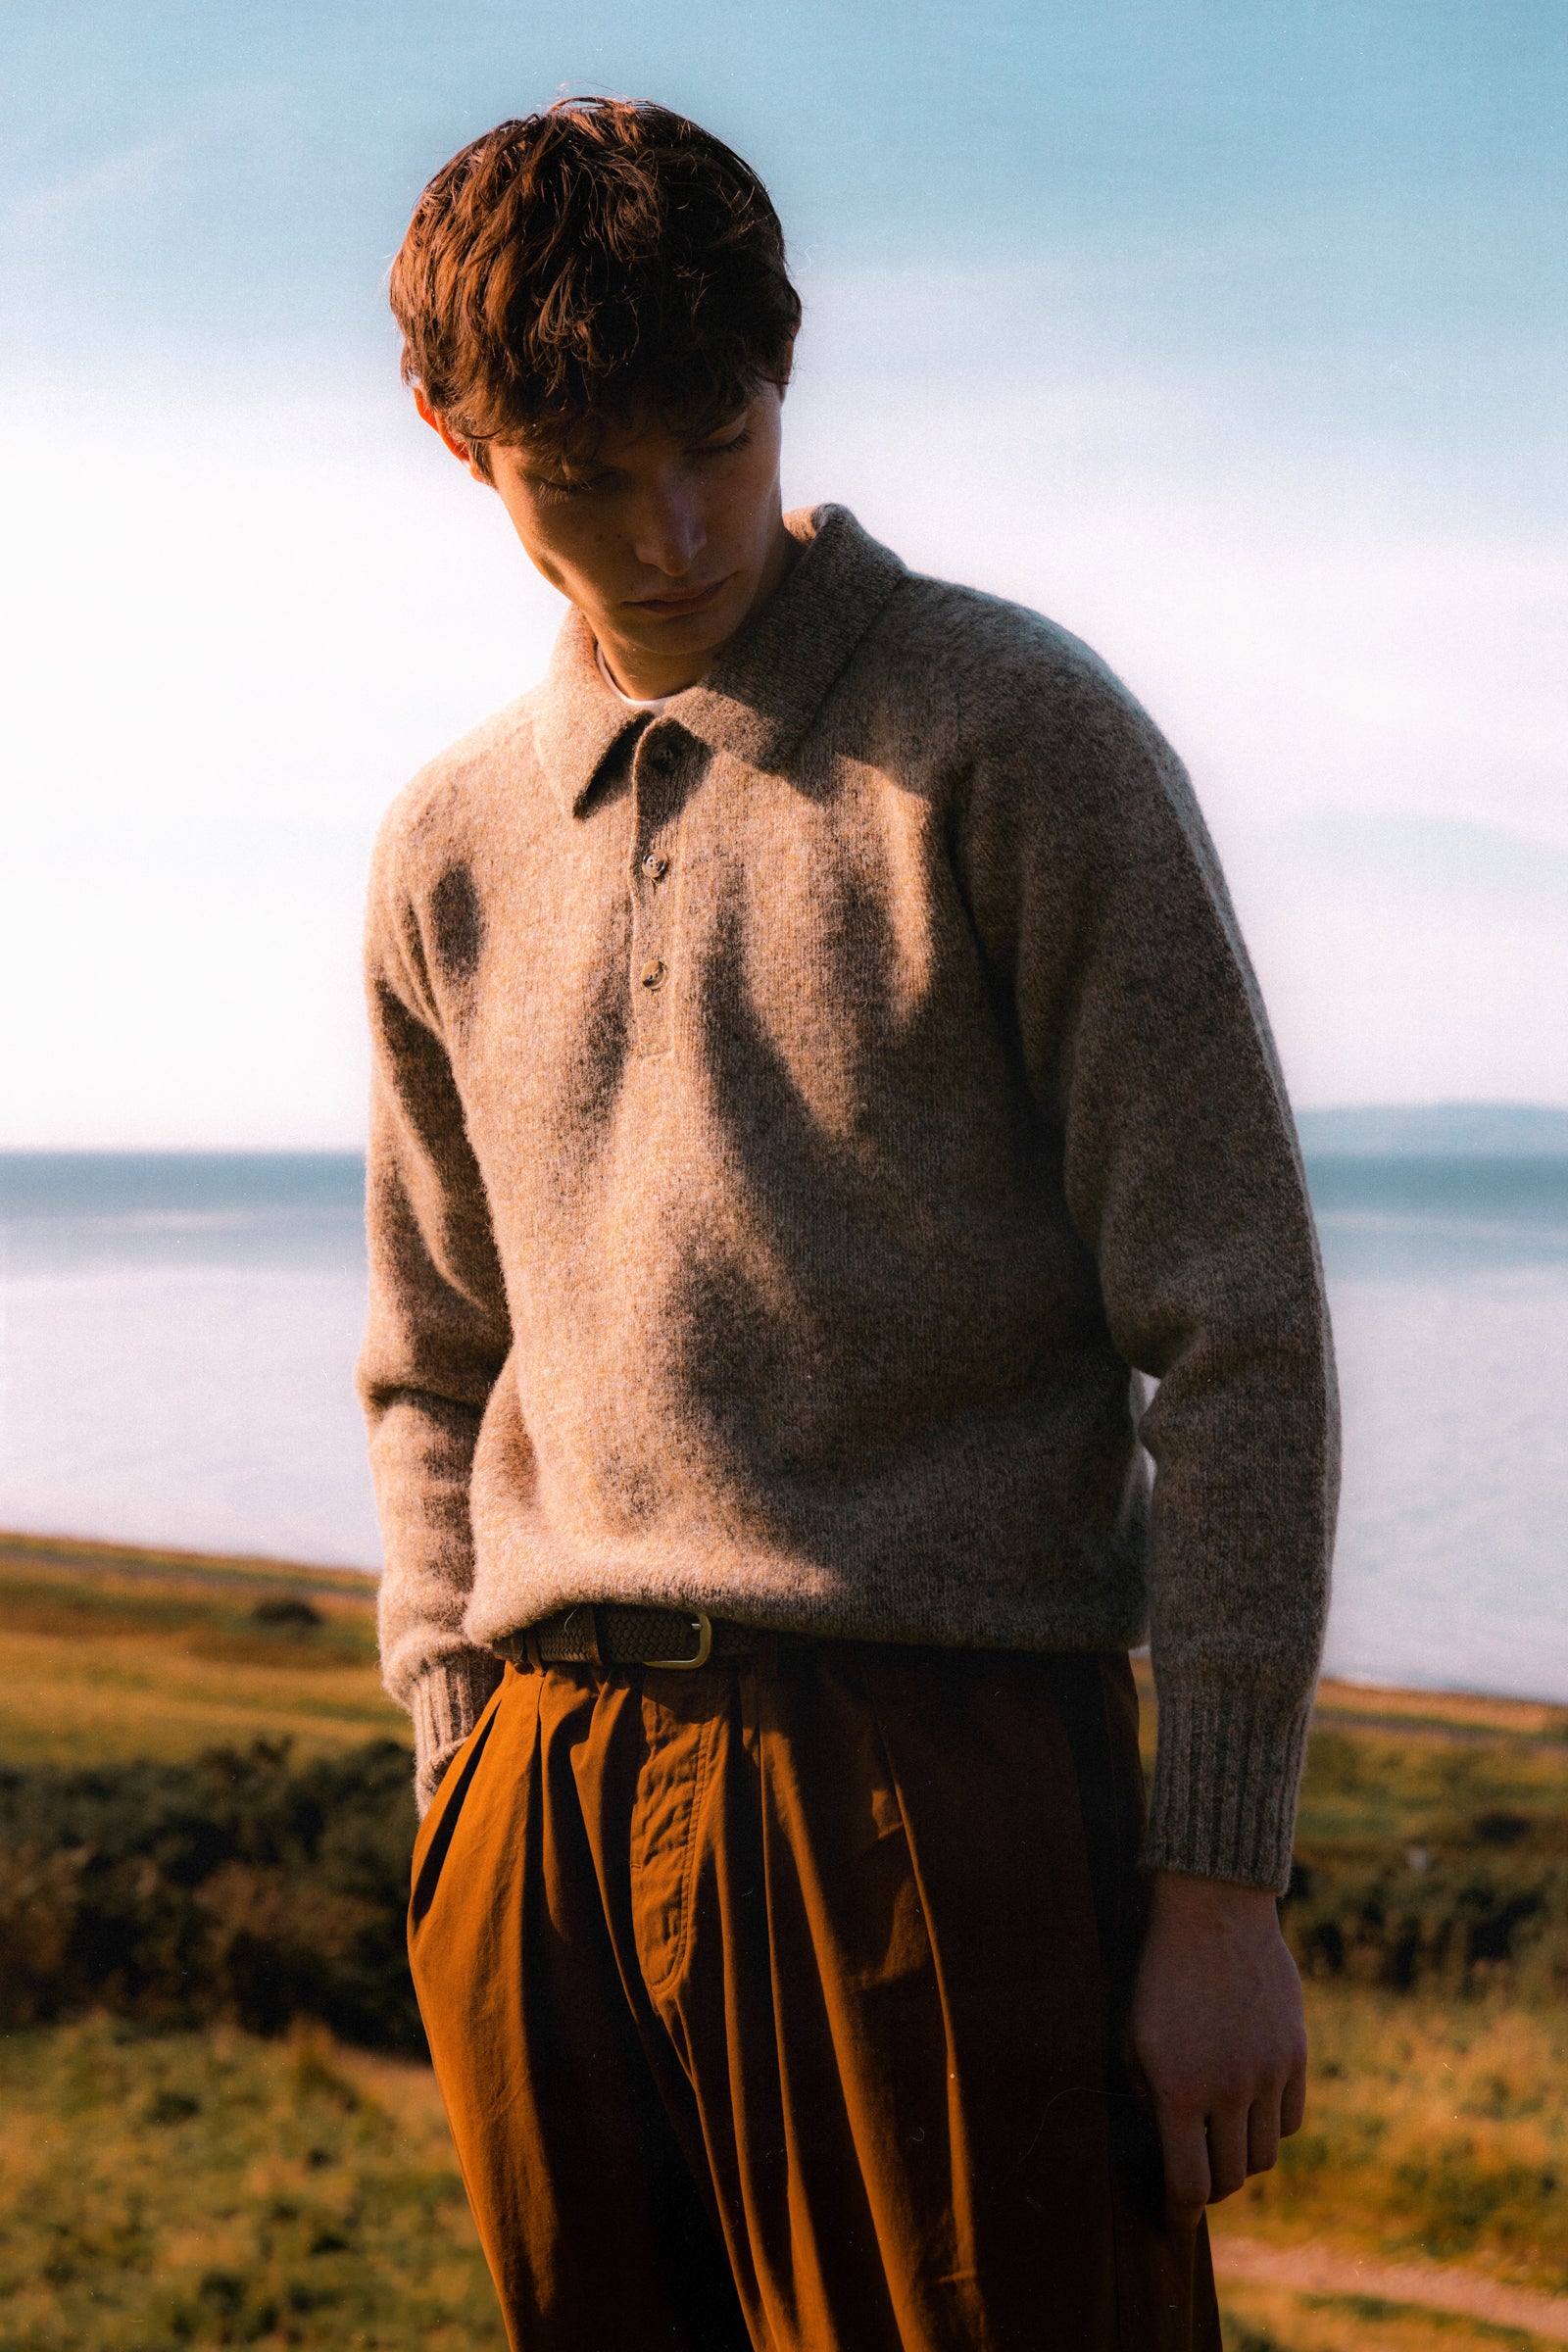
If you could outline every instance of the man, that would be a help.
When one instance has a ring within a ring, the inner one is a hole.
[[[419,413],[504,506],[527,554],[571,606],[546,682],[434,762],[391,811],[370,887],[372,1312],[361,1370],[387,1549],[380,1623],[387,1684],[413,1710],[420,1805],[410,1947],[436,2068],[514,2343],[546,2352],[1218,2346],[1202,2208],[1267,2166],[1302,2113],[1300,1991],[1276,1924],[1324,1606],[1334,1474],[1333,1375],[1314,1239],[1284,1090],[1211,848],[1178,763],[1142,710],[1086,648],[1031,612],[911,573],[839,508],[781,513],[780,412],[800,312],[767,195],[743,162],[695,125],[649,104],[569,101],[477,140],[436,175],[417,208],[391,281]],[[1128,1650],[1151,1626],[1161,1715],[1147,1832]]]

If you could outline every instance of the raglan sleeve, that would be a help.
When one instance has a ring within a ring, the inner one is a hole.
[[[1148,1867],[1283,1888],[1289,1876],[1298,1784],[1323,1637],[1339,1469],[1338,1396],[1321,1261],[1292,1112],[1262,1003],[1212,845],[1182,765],[1150,718],[1088,655],[1047,698],[1048,711],[1009,746],[1011,821],[994,831],[989,854],[1010,869],[1010,945],[1020,1035],[1033,1092],[1059,1146],[1067,1214],[1096,1262],[1109,1336],[1126,1363],[1158,1384],[1138,1427],[1155,1468],[1149,1527],[1150,1632],[1158,1704],[1157,1749],[1144,1860]]]
[[[466,1642],[462,1626],[474,1570],[468,1483],[480,1422],[510,1347],[510,1322],[491,1220],[429,979],[418,914],[405,882],[407,822],[396,808],[381,835],[372,867],[366,925],[366,987],[372,1051],[367,1178],[368,1321],[357,1370],[385,1555],[379,1601],[380,1653],[386,1687],[412,1714],[416,1743],[416,1792],[421,1814],[453,1755],[472,1729],[503,1670],[494,1655]]]

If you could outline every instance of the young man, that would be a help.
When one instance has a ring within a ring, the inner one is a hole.
[[[571,606],[545,684],[436,760],[394,807],[378,850],[369,905],[371,1313],[362,1371],[387,1549],[380,1623],[387,1683],[414,1712],[420,1806],[410,1947],[435,2063],[513,2341],[532,2352],[959,2352],[959,2347],[1217,2347],[1202,2207],[1269,2164],[1302,2110],[1300,1991],[1276,1925],[1324,1607],[1335,1457],[1332,1364],[1312,1228],[1283,1085],[1211,848],[1179,765],[1143,711],[1087,649],[1034,613],[911,573],[841,508],[780,512],[780,412],[800,312],[766,192],[717,140],[651,104],[570,101],[475,141],[430,183],[391,283],[420,415],[504,505],[529,557]],[[1151,1626],[1161,1719],[1147,1830],[1128,1650]]]

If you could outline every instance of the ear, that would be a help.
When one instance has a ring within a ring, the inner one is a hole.
[[[476,464],[472,447],[468,441],[451,430],[441,414],[434,409],[422,387],[416,384],[414,388],[415,401],[419,416],[438,435],[448,450],[477,480],[486,480]]]

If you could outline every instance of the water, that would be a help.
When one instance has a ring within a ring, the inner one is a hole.
[[[352,1154],[0,1154],[4,1334],[0,1365],[0,1526],[373,1568],[379,1544],[352,1369],[366,1318],[362,1163]]]
[[[1345,1473],[1328,1666],[1354,1677],[1568,1698],[1568,1158],[1410,1157],[1316,1158],[1311,1173],[1333,1306],[1345,1415]]]
[[[0,1526],[260,1553],[373,1568],[379,1548],[352,1371],[365,1314],[360,1164],[352,1155],[0,1155],[4,1348],[0,1365]],[[1568,1697],[1568,1157],[1471,1156],[1317,1156],[1311,1168],[1333,1301],[1346,1409],[1346,1476],[1329,1667],[1359,1678]]]

